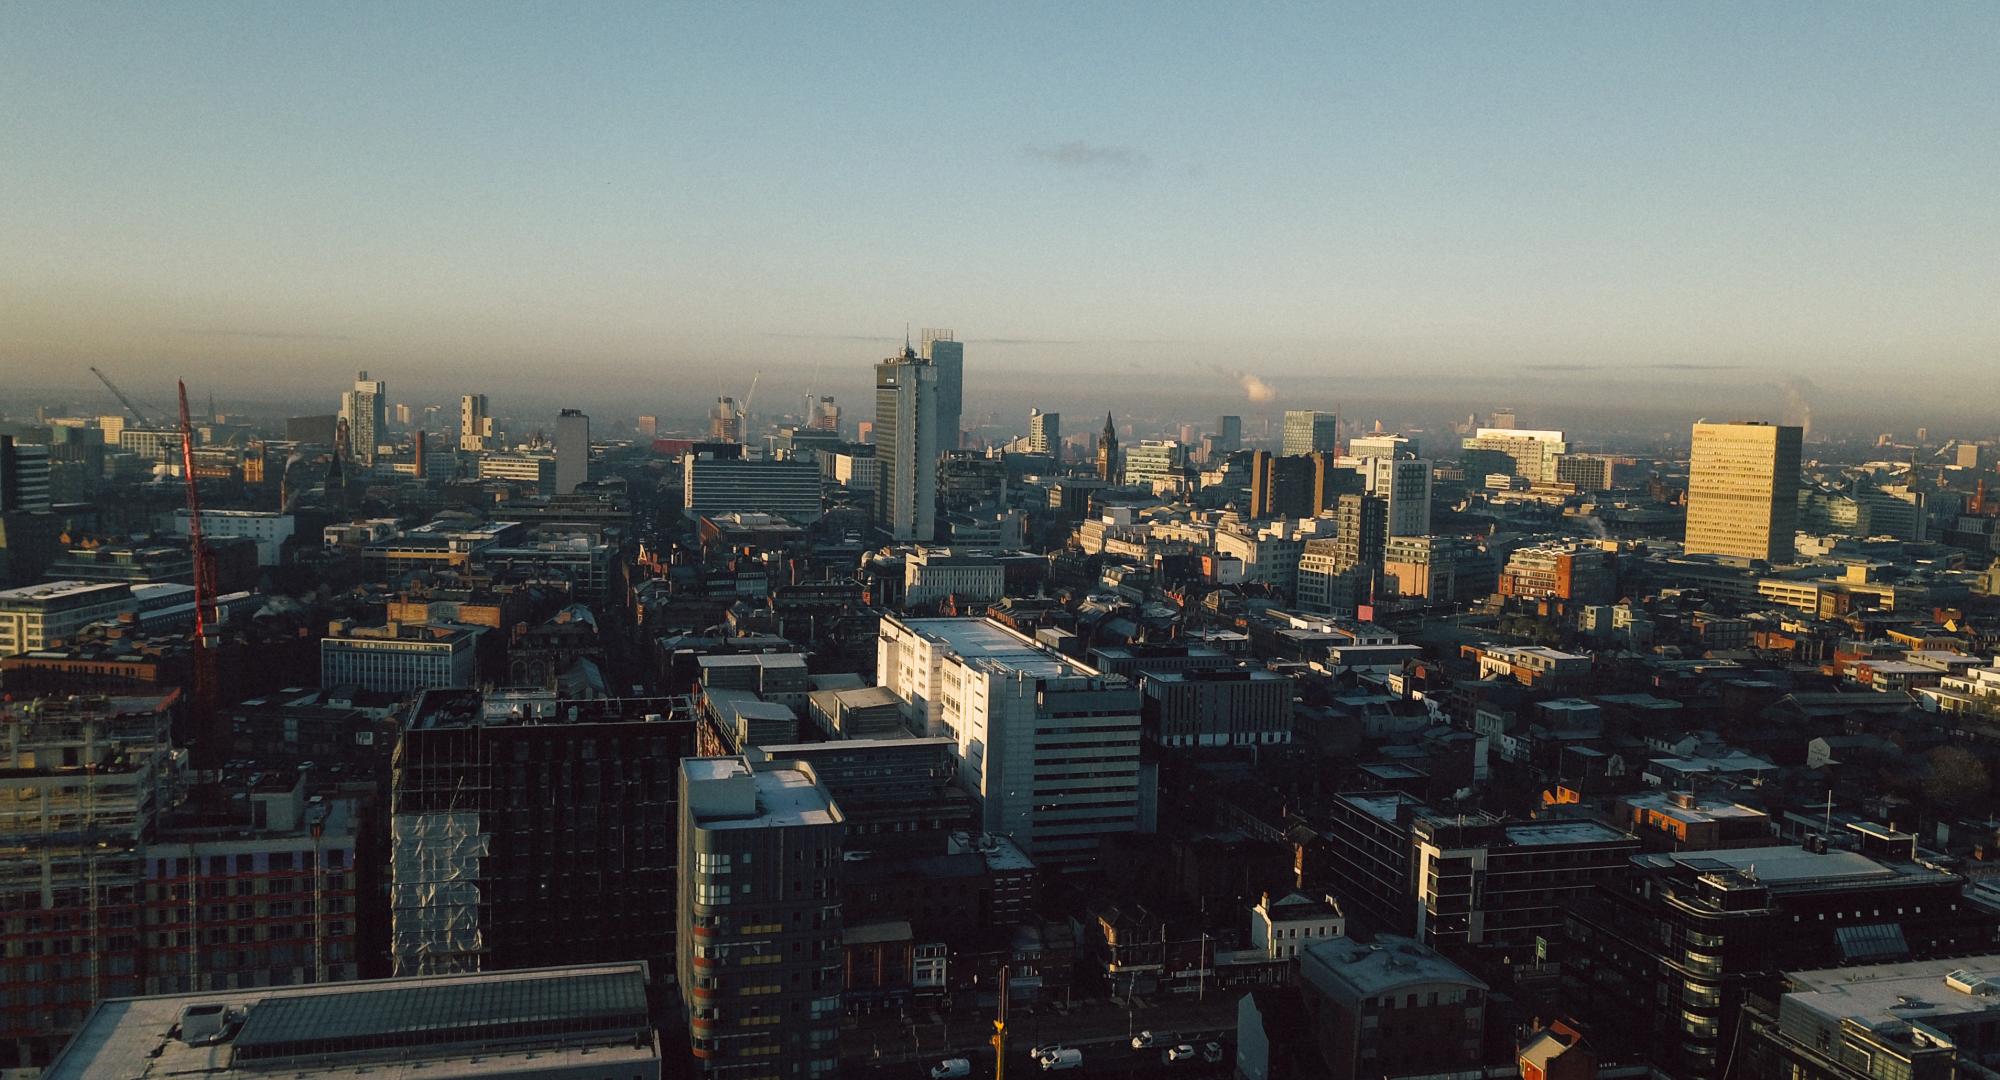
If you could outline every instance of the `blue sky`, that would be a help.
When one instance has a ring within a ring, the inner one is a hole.
[[[1615,392],[1643,381],[1708,386],[1803,375],[1829,384],[1880,371],[1919,378],[2000,365],[2000,7],[1980,4],[1375,5],[1053,4],[352,5],[15,3],[0,15],[0,365],[61,373],[104,359],[147,379],[156,367],[220,379],[256,369],[321,380],[364,365],[440,393],[477,379],[537,388],[647,376],[706,395],[719,369],[864,368],[905,322],[956,326],[988,366],[1026,373],[1141,363],[1190,379],[1222,366],[1285,381],[1392,371],[1442,379],[1538,372]]]

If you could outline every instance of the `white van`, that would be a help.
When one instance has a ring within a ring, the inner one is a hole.
[[[1073,1048],[1065,1048],[1049,1052],[1040,1059],[1041,1068],[1045,1071],[1059,1071],[1080,1068],[1083,1062],[1083,1056],[1081,1050]]]

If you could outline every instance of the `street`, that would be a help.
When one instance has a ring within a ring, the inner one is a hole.
[[[1142,999],[1130,1013],[1121,1002],[1092,1002],[1065,1011],[1046,1006],[1036,1010],[1016,1009],[1009,1023],[1008,1075],[1018,1078],[1043,1074],[1028,1052],[1033,1045],[1055,1044],[1083,1050],[1083,1064],[1070,1075],[1166,1075],[1201,1080],[1230,1076],[1234,1068],[1235,994],[1200,1001],[1172,998],[1150,1003]],[[926,1016],[914,1026],[891,1017],[854,1019],[843,1033],[843,1077],[925,1077],[930,1067],[951,1056],[972,1060],[975,1080],[993,1075],[990,1018],[961,1014],[945,1019]],[[1161,1059],[1166,1046],[1180,1043],[1202,1044],[1212,1040],[1221,1042],[1226,1053],[1222,1064],[1187,1062],[1168,1064]],[[1136,1051],[1130,1047],[1130,1031],[1151,1030],[1159,1034],[1159,1046]]]

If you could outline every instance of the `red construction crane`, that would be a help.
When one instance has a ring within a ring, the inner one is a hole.
[[[211,727],[217,704],[217,666],[213,636],[217,621],[214,567],[203,537],[200,501],[193,451],[194,442],[185,382],[178,382],[183,469],[189,518],[188,529],[195,593],[194,680],[193,730],[197,732],[203,756],[217,754],[220,748],[212,744]]]

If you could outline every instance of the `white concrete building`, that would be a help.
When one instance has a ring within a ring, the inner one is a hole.
[[[292,514],[269,511],[203,509],[202,515],[203,532],[206,537],[248,538],[255,541],[259,566],[276,566],[280,561],[283,544],[293,536],[297,521]],[[185,508],[175,511],[175,529],[183,538],[189,534],[189,513]]]
[[[88,624],[138,610],[138,603],[130,586],[123,582],[103,583],[70,580],[45,583],[0,591],[0,658],[36,650],[70,638]]]
[[[1005,594],[1003,565],[988,554],[958,551],[948,547],[919,546],[905,557],[903,602],[907,606],[933,603],[951,595],[962,601],[986,602],[1001,599]]]
[[[1075,662],[998,623],[983,619],[903,619],[884,617],[878,639],[878,682],[896,694],[909,727],[928,736],[954,739],[959,784],[980,802],[983,831],[1009,837],[1042,864],[1086,863],[1095,856],[1099,836],[1140,830],[1139,691],[1130,681]]]

